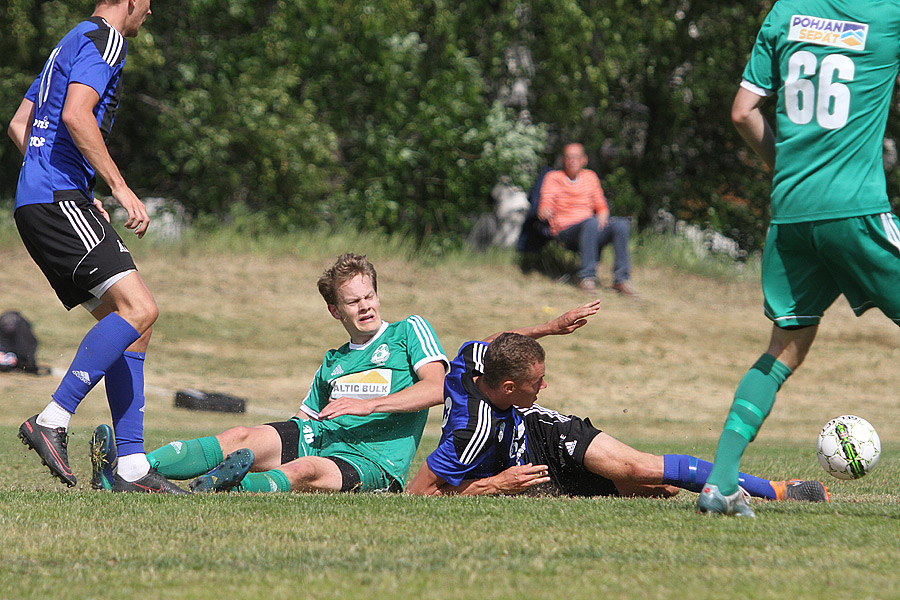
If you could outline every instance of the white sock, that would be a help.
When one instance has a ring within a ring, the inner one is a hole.
[[[55,429],[59,427],[67,429],[71,420],[72,414],[65,409],[54,400],[50,402],[38,416],[36,420],[38,425]]]
[[[133,482],[147,475],[150,469],[150,465],[145,453],[138,453],[119,457],[118,458],[117,474],[123,479],[128,482]]]

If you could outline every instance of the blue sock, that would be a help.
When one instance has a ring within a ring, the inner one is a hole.
[[[688,455],[664,455],[664,478],[663,483],[696,492],[700,492],[712,469],[713,463]],[[770,481],[750,475],[739,473],[739,483],[751,496],[776,499],[775,491],[772,487]]]
[[[126,351],[119,359],[110,366],[105,375],[105,385],[115,434],[118,456],[123,456],[145,452],[143,440],[143,423],[145,399],[144,394],[144,375],[143,370],[145,354]]]
[[[95,325],[85,336],[81,342],[71,365],[56,391],[52,396],[54,400],[69,412],[74,413],[79,403],[104,375],[111,365],[118,360],[129,346],[140,338],[140,333],[119,315],[115,313],[110,313]]]

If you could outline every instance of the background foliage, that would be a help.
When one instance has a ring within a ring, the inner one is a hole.
[[[180,198],[196,216],[254,215],[260,227],[292,230],[355,222],[361,229],[405,233],[433,245],[461,238],[473,214],[490,209],[489,189],[504,175],[527,189],[540,165],[553,163],[565,141],[581,140],[613,197],[615,213],[634,215],[645,225],[660,208],[692,222],[708,223],[752,249],[759,247],[767,219],[768,175],[729,125],[729,106],[758,28],[772,0],[737,0],[728,4],[685,0],[507,0],[326,2],[322,0],[188,0],[178,5],[160,5],[130,47],[123,104],[109,145],[132,185],[145,194]],[[0,115],[7,121],[58,39],[94,6],[90,1],[9,0],[0,11]],[[13,196],[19,158],[11,143],[0,144],[0,198]],[[892,164],[888,190],[896,206],[900,192]],[[898,139],[900,123],[891,119],[887,138]]]

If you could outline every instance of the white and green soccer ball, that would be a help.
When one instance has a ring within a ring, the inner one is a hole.
[[[881,453],[881,446],[879,437],[873,426],[866,420],[853,415],[844,415],[831,420],[822,428],[817,441],[817,456],[822,467],[831,475],[837,478],[846,480],[862,478],[876,465]]]

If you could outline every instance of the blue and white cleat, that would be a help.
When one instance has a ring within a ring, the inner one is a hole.
[[[102,423],[95,429],[90,442],[90,457],[92,466],[91,487],[98,490],[112,491],[115,479],[117,464],[117,453],[114,434],[110,426]]]
[[[244,448],[231,453],[217,466],[207,473],[193,480],[189,485],[189,489],[194,493],[203,492],[217,492],[228,491],[240,483],[249,471],[254,461],[254,454],[250,449]]]
[[[737,491],[731,495],[725,496],[720,492],[717,485],[709,484],[705,484],[697,502],[697,513],[716,513],[724,515],[731,515],[745,517],[755,517],[755,513],[750,507],[747,499],[747,495],[746,491],[739,487]]]

